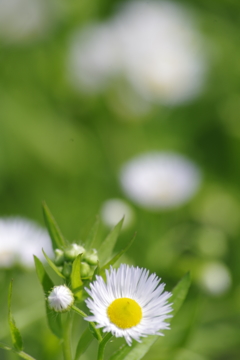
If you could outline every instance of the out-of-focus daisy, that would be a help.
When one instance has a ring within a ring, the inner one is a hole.
[[[0,218],[0,267],[8,268],[18,263],[24,267],[33,267],[34,263],[33,259],[33,255],[37,255],[40,259],[44,259],[42,252],[42,247],[50,257],[52,253],[51,241],[47,232],[32,221],[18,217],[12,217],[8,218]]]
[[[50,25],[50,19],[49,15],[51,12],[51,5],[44,0],[0,0],[0,39],[4,40],[11,43],[20,42],[28,40],[37,38],[46,32]]]
[[[116,33],[123,53],[124,66],[127,77],[134,88],[148,100],[170,104],[175,104],[183,102],[194,97],[201,90],[205,64],[202,54],[199,37],[196,33],[187,12],[184,12],[182,8],[175,4],[170,2],[141,1],[128,3],[118,15],[115,20]]]
[[[196,165],[184,157],[178,154],[161,152],[154,152],[144,154],[132,159],[123,166],[120,173],[120,181],[123,189],[127,196],[135,202],[143,207],[151,209],[160,209],[176,207],[186,202],[195,194],[199,187],[201,179],[201,175],[199,170]]]
[[[92,92],[100,90],[105,87],[109,79],[118,72],[119,65],[118,48],[111,26],[107,24],[96,24],[88,25],[85,29],[78,31],[72,35],[69,47],[68,62],[68,69],[69,77],[74,86],[78,89],[89,92]]]
[[[140,1],[133,1],[126,4],[120,10],[112,19],[103,23],[97,23],[82,30],[74,36],[70,46],[69,67],[70,76],[75,86],[83,90],[99,91],[105,88],[110,79],[124,78],[133,90],[143,99],[148,102],[157,102],[173,105],[187,101],[197,95],[201,89],[204,80],[205,62],[200,37],[196,32],[188,14],[180,6],[170,2]]]
[[[164,321],[172,316],[168,314],[173,310],[167,300],[171,297],[171,293],[164,291],[164,284],[160,284],[160,279],[154,274],[149,275],[149,272],[145,269],[122,264],[118,269],[114,269],[106,270],[106,284],[101,276],[97,276],[97,280],[90,284],[90,289],[85,289],[91,297],[86,300],[86,303],[93,315],[87,317],[86,320],[95,322],[99,328],[103,328],[103,332],[110,332],[116,337],[124,337],[129,346],[135,340],[141,342],[140,338],[150,335],[163,335],[161,331],[169,328],[169,324]]]
[[[103,223],[109,227],[113,227],[114,226],[124,217],[123,228],[128,228],[126,227],[130,226],[134,219],[134,214],[133,210],[129,204],[125,201],[120,199],[109,199],[104,202],[101,208],[101,216]]]
[[[210,294],[215,296],[219,296],[224,294],[230,289],[232,282],[231,274],[229,270],[226,265],[220,262],[210,262],[206,264],[200,269],[198,279],[200,284],[202,288]]]

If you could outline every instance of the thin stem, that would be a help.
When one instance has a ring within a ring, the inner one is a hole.
[[[2,343],[0,343],[0,348],[13,352],[20,356],[22,358],[26,360],[37,360],[31,356],[23,351],[19,351],[13,348],[9,347],[9,346]]]
[[[71,337],[72,321],[72,317],[70,313],[68,315],[67,313],[67,318],[66,322],[64,326],[63,333],[63,350],[64,360],[72,360],[71,345]]]
[[[112,335],[111,333],[108,333],[102,340],[99,345],[98,353],[98,357],[97,360],[103,360],[104,356],[104,350],[107,343],[110,339],[111,339]]]
[[[102,340],[102,336],[100,330],[96,328],[95,324],[93,323],[95,322],[89,322],[90,326],[93,331],[95,335],[95,336],[100,343]],[[85,317],[87,317],[87,314],[86,314],[81,310],[77,307],[73,305],[72,307],[72,311],[73,310],[77,313],[84,318]]]

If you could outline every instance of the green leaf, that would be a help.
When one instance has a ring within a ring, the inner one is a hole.
[[[119,350],[112,355],[109,360],[140,360],[147,353],[150,348],[159,337],[160,336],[154,335],[143,338],[141,343],[134,341],[131,347],[127,345],[122,346]],[[173,310],[172,314],[175,315],[180,308],[184,301],[187,295],[190,285],[190,275],[188,272],[179,282],[175,287],[172,292],[173,296],[169,299],[173,302]]]
[[[9,289],[8,300],[8,322],[9,324],[12,341],[14,348],[19,351],[22,350],[23,346],[22,340],[20,332],[16,326],[14,319],[12,315],[11,308],[12,290],[13,279],[10,283]]]
[[[105,274],[104,273],[105,269],[107,269],[112,265],[114,265],[119,258],[128,250],[134,241],[136,236],[136,232],[133,237],[124,249],[123,249],[118,253],[106,264],[101,268],[100,273],[101,276]]]
[[[36,360],[33,357],[22,351],[19,351],[6,345],[2,343],[0,343],[0,348],[5,349],[3,350],[11,351],[15,353],[20,357],[26,360]]]
[[[78,342],[77,349],[76,347],[76,352],[74,360],[77,360],[87,349],[91,343],[93,339],[93,337],[92,332],[91,332],[89,327],[88,326],[81,336]]]
[[[59,277],[60,275],[60,277],[65,279],[65,276],[59,271],[57,267],[47,255],[42,248],[42,251],[47,261],[50,266]]]
[[[75,296],[77,300],[81,300],[82,296],[82,287],[83,283],[81,279],[81,258],[82,254],[79,254],[75,259],[72,265],[71,280],[72,291],[74,292],[74,296]]]
[[[99,217],[96,217],[96,220],[85,242],[84,247],[89,250],[90,250],[96,246],[95,243],[96,245],[97,234],[99,227],[100,222]]]
[[[188,271],[183,277],[174,288],[172,291],[172,296],[169,300],[173,303],[172,307],[173,307],[172,315],[175,316],[177,312],[178,312],[184,301],[187,295],[191,282],[190,274]]]
[[[124,219],[123,217],[120,221],[113,229],[107,237],[103,242],[100,247],[98,251],[98,254],[101,262],[104,263],[109,259],[112,253],[118,237],[121,230]]]
[[[65,240],[54,218],[45,202],[43,202],[42,205],[43,209],[43,213],[45,222],[46,225],[52,241],[52,245],[54,249],[59,248],[65,247],[67,245]]]
[[[41,284],[42,285],[45,297],[45,303],[48,322],[49,327],[53,334],[57,336],[58,338],[62,338],[62,336],[61,315],[57,314],[48,307],[47,298],[54,285],[52,281],[45,270],[40,260],[35,256],[34,257],[35,264],[37,275]]]

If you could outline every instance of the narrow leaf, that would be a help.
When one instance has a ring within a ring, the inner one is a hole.
[[[123,346],[111,356],[109,360],[140,360],[147,353],[150,348],[159,337],[160,336],[154,335],[155,336],[150,336],[143,338],[141,343],[133,342],[132,346],[125,345]],[[175,287],[172,292],[173,295],[170,299],[171,302],[173,302],[173,310],[172,314],[175,315],[180,308],[184,301],[187,295],[190,285],[190,275],[188,272],[179,282]]]
[[[190,274],[188,271],[183,277],[174,288],[172,291],[172,296],[170,299],[170,300],[173,304],[173,312],[171,313],[174,317],[182,305],[186,297],[191,283]]]
[[[65,279],[65,276],[59,271],[57,267],[47,255],[44,251],[42,248],[42,250],[43,254],[47,261],[50,266],[59,277],[60,275],[60,277]]]
[[[48,322],[49,327],[53,333],[55,335],[59,338],[62,338],[62,336],[61,315],[54,312],[48,307],[47,298],[49,294],[49,293],[54,286],[53,282],[52,281],[48,275],[41,262],[35,255],[34,257],[37,275],[41,284],[42,285],[45,297],[45,303]]]
[[[71,279],[71,283],[72,289],[77,300],[81,300],[82,294],[82,287],[83,283],[81,279],[81,258],[82,254],[79,254],[75,259],[72,266]]]
[[[91,343],[94,337],[93,336],[88,326],[81,336],[78,343],[74,360],[77,360],[87,349]]]
[[[42,204],[45,223],[47,227],[52,241],[52,245],[54,249],[59,248],[66,246],[66,242],[54,218],[45,202],[42,203]]]
[[[103,275],[105,270],[106,269],[107,269],[112,265],[114,265],[117,261],[131,246],[135,239],[136,235],[136,232],[133,237],[124,249],[123,249],[118,253],[106,264],[102,267],[100,271],[100,275]]]
[[[19,351],[22,350],[23,346],[22,340],[20,332],[16,326],[15,322],[12,315],[11,308],[12,290],[12,285],[13,281],[11,281],[10,284],[9,288],[8,301],[8,321],[10,329],[12,341],[14,348]]]
[[[120,221],[113,229],[107,237],[103,242],[100,247],[98,251],[99,257],[101,262],[104,263],[109,259],[112,253],[121,229],[124,219],[123,217]]]
[[[86,240],[84,245],[86,249],[90,250],[96,246],[95,243],[96,245],[97,234],[99,227],[100,222],[99,217],[96,217],[96,220]]]

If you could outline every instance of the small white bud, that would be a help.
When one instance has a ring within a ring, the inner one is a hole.
[[[71,306],[72,306],[74,301],[74,297],[71,291],[68,287],[64,285],[59,285],[61,286],[55,286],[50,293],[48,297],[48,302],[50,309],[52,309],[57,312],[61,312],[68,311]]]

